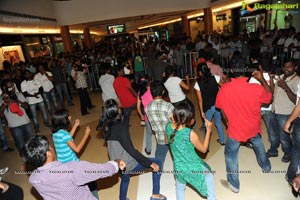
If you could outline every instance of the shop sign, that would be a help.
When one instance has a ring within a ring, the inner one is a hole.
[[[216,21],[225,20],[227,20],[226,15],[227,14],[219,14],[221,15],[216,15]]]

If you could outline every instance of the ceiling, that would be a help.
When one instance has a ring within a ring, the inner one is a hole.
[[[138,28],[150,25],[161,23],[172,20],[179,19],[184,15],[189,16],[201,13],[203,13],[203,9],[197,10],[182,10],[170,12],[164,12],[156,14],[152,14],[135,16],[104,20],[94,21],[82,24],[83,23],[70,25],[69,26],[71,30],[78,30],[82,31],[86,27],[90,28],[91,32],[101,35],[107,34],[107,25],[125,24],[126,30],[131,33],[136,32]],[[38,17],[26,14],[19,14],[23,12],[8,13],[7,11],[0,10],[0,32],[4,33],[3,32],[3,27],[9,29],[13,29],[13,31],[8,33],[13,33],[18,34],[22,33],[26,34],[30,34],[30,31],[39,30],[33,33],[46,33],[45,29],[50,30],[55,30],[59,33],[60,26],[55,18],[48,17]],[[236,7],[241,5],[241,1],[227,0],[220,0],[211,4],[212,10],[218,10],[220,11],[230,9],[227,5],[237,4]],[[26,19],[25,22],[21,21],[13,22],[6,22],[5,19],[16,19],[14,18]],[[258,0],[244,0],[245,2],[252,1],[260,1]],[[70,1],[68,0],[51,0],[54,1]],[[26,29],[31,29],[26,32],[24,30]],[[38,21],[34,20],[31,19],[38,19]]]
[[[125,24],[128,33],[129,32],[133,32],[137,30],[138,28],[143,27],[148,25],[160,23],[180,18],[185,15],[190,15],[196,12],[195,10],[190,10],[188,11],[182,11],[163,13],[147,15],[145,15],[115,19],[106,20],[87,23],[83,24],[83,26],[86,26],[97,32],[106,32],[107,25],[124,24]]]

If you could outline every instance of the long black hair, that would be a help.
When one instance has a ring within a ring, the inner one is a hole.
[[[139,99],[141,99],[141,98],[147,91],[147,89],[149,85],[149,77],[146,75],[145,75],[141,77],[138,83],[139,89]]]
[[[105,130],[104,128],[105,132],[104,137],[107,138],[107,136],[109,133],[110,128],[114,122],[121,122],[122,120],[122,116],[120,112],[119,111],[119,106],[117,102],[113,99],[109,99],[107,100],[106,100],[103,106],[103,110],[102,119],[104,124]]]
[[[202,88],[207,87],[207,84],[206,83],[212,78],[214,78],[211,73],[209,68],[208,67],[206,63],[199,63],[197,67],[197,71],[198,81],[199,87]],[[200,73],[202,74],[200,77]]]
[[[176,124],[176,126],[172,133],[170,137],[170,143],[173,143],[176,132],[177,132],[180,125],[189,125],[192,119],[193,119],[193,115],[191,107],[187,103],[183,102],[175,106],[174,110],[173,111],[173,118]]]
[[[52,132],[54,133],[61,129],[68,130],[69,130],[70,126],[69,113],[69,111],[65,109],[59,109],[53,114],[52,119]]]

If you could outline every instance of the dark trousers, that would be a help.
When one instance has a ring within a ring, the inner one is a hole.
[[[24,196],[22,188],[18,186],[11,183],[10,183],[3,181],[3,183],[5,183],[9,185],[9,189],[4,193],[2,193],[1,189],[0,192],[0,199],[3,200],[23,200],[24,198]]]
[[[92,104],[90,99],[89,94],[87,90],[87,88],[77,88],[80,100],[81,113],[82,115],[87,114],[87,109],[90,108],[88,109],[92,108]]]

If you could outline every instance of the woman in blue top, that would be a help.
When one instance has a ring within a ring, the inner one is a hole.
[[[91,131],[89,126],[86,127],[84,135],[82,139],[78,145],[74,142],[73,137],[77,129],[80,124],[80,120],[76,119],[74,124],[71,129],[71,117],[69,114],[68,110],[64,109],[60,109],[53,114],[52,121],[53,132],[52,137],[56,153],[57,159],[59,162],[64,163],[72,161],[79,161],[79,160],[76,154],[80,152],[85,144],[89,136]],[[95,181],[88,184],[88,185],[94,196],[98,199],[97,183]]]

